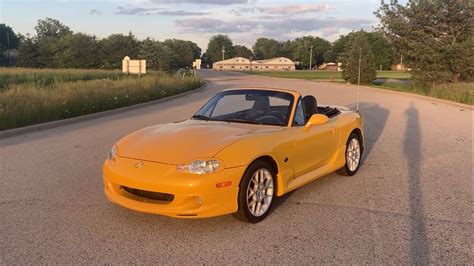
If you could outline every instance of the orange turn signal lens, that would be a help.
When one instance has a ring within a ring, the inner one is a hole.
[[[216,188],[222,188],[230,186],[232,183],[231,181],[223,181],[225,182],[221,182],[216,184]]]

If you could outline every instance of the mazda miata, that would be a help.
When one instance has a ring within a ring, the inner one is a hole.
[[[359,168],[364,147],[363,119],[360,113],[344,107],[324,105],[318,106],[314,95],[303,96],[292,90],[267,88],[239,88],[219,92],[190,118],[184,121],[151,126],[132,133],[119,140],[111,149],[108,157],[103,166],[103,177],[105,194],[110,201],[132,210],[184,218],[209,217],[233,213],[236,218],[253,223],[262,221],[269,213],[276,198],[292,191],[320,177],[336,171],[345,175],[354,175]]]

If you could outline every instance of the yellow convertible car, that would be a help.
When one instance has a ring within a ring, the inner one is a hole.
[[[297,91],[269,88],[239,88],[220,92],[213,97],[188,120],[148,127],[125,136],[112,147],[103,167],[104,190],[108,200],[132,210],[184,218],[209,217],[233,213],[239,219],[253,223],[263,220],[269,213],[275,198],[298,188],[320,177],[336,171],[346,175],[354,175],[359,167],[364,147],[363,120],[360,114],[343,107],[329,106],[318,106],[315,97],[309,95],[302,97]]]

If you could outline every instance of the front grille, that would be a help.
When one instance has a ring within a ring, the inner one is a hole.
[[[120,187],[125,190],[127,192],[133,195],[144,198],[153,200],[169,202],[173,201],[175,195],[164,193],[147,191],[138,189],[136,189],[124,186]]]

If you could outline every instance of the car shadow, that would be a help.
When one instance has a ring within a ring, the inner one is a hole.
[[[364,154],[362,158],[362,163],[369,156],[371,152],[378,140],[381,136],[383,132],[390,113],[388,109],[383,107],[378,104],[374,103],[363,103],[365,102],[359,104],[359,110],[363,117],[364,121],[364,141],[365,147]],[[354,111],[357,105],[353,104],[347,107]]]
[[[404,145],[404,152],[408,167],[408,186],[409,208],[410,241],[410,256],[411,264],[416,265],[427,265],[429,262],[429,250],[426,233],[426,229],[424,221],[424,211],[420,178],[421,174],[420,166],[423,155],[421,149],[421,135],[418,112],[412,101],[409,107],[405,112],[407,118]]]
[[[273,200],[272,206],[269,212],[269,216],[270,215],[292,196],[293,194],[296,190],[289,192],[281,196],[275,197]]]

